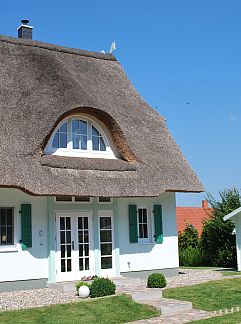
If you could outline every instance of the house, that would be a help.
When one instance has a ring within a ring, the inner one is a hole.
[[[235,210],[227,215],[223,218],[225,222],[226,221],[229,220],[234,223],[235,226],[236,242],[237,261],[237,265],[238,271],[241,271],[241,207],[240,207]]]
[[[127,78],[120,64],[112,54],[97,53],[48,44],[32,40],[32,28],[23,20],[19,30],[19,38],[0,36],[0,114],[1,118],[0,139],[0,290],[7,290],[45,287],[50,283],[76,280],[88,275],[96,275],[114,277],[122,275],[129,276],[145,276],[154,271],[160,271],[167,275],[178,274],[178,250],[176,220],[175,192],[202,192],[203,187],[168,131],[163,117],[146,103]]]
[[[177,223],[178,233],[183,232],[185,229],[187,225],[192,225],[198,232],[199,236],[201,235],[204,221],[210,216],[212,210],[208,205],[208,201],[206,200],[202,200],[202,206],[200,207],[177,207],[176,209],[176,213]]]

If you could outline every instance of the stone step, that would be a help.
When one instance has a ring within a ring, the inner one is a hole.
[[[185,311],[192,310],[192,304],[193,303],[184,301],[176,300],[172,299],[160,298],[160,300],[152,299],[147,299],[139,300],[139,303],[143,304],[147,304],[154,307],[160,311],[162,315],[173,314],[179,313]]]
[[[160,300],[162,297],[162,290],[157,288],[157,289],[146,288],[145,290],[139,291],[138,291],[131,293],[132,299],[137,302],[141,301],[142,300],[150,300],[148,299],[155,300]]]
[[[48,284],[48,288],[56,290],[63,292],[71,292],[76,291],[75,282],[62,282],[60,283],[50,283]]]

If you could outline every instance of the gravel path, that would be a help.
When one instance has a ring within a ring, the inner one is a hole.
[[[37,307],[45,306],[53,304],[61,304],[76,301],[80,300],[79,299],[75,292],[62,292],[55,290],[46,288],[44,289],[28,290],[24,291],[8,292],[0,293],[0,311],[18,309]],[[222,277],[220,271],[206,270],[192,270],[180,269],[181,274],[175,277],[167,278],[167,288],[171,288],[181,286],[193,285],[199,283],[224,278],[228,277]],[[133,282],[136,280],[133,280],[132,284],[133,286]]]

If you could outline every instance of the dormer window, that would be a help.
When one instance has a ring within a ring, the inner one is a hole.
[[[55,131],[52,135],[45,150],[45,154],[51,154],[65,156],[79,156],[86,157],[109,158],[118,158],[119,154],[114,145],[110,135],[107,129],[103,130],[104,125],[99,125],[94,121],[84,116],[73,116],[73,117],[66,119],[60,123]]]

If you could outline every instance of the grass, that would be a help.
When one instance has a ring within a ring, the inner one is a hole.
[[[221,271],[221,274],[224,276],[230,276],[237,275],[241,275],[241,272],[237,271]]]
[[[241,323],[241,313],[239,312],[240,313],[227,314],[227,315],[210,318],[205,320],[193,321],[190,323],[205,324],[234,324]]]
[[[194,308],[211,311],[238,306],[241,307],[241,278],[237,278],[233,279],[228,279],[210,282],[187,287],[182,287],[171,289],[167,289],[163,291],[163,297],[167,298],[171,298],[188,301],[192,302]]]
[[[160,312],[148,306],[135,303],[131,298],[126,295],[116,296],[91,300],[58,305],[54,305],[46,307],[36,308],[14,311],[0,312],[0,323],[17,324],[27,324],[31,323],[46,324],[54,323],[63,324],[81,324],[102,323],[100,324],[109,323],[107,324],[116,323],[122,323],[142,319],[146,319],[151,317],[160,315]]]

